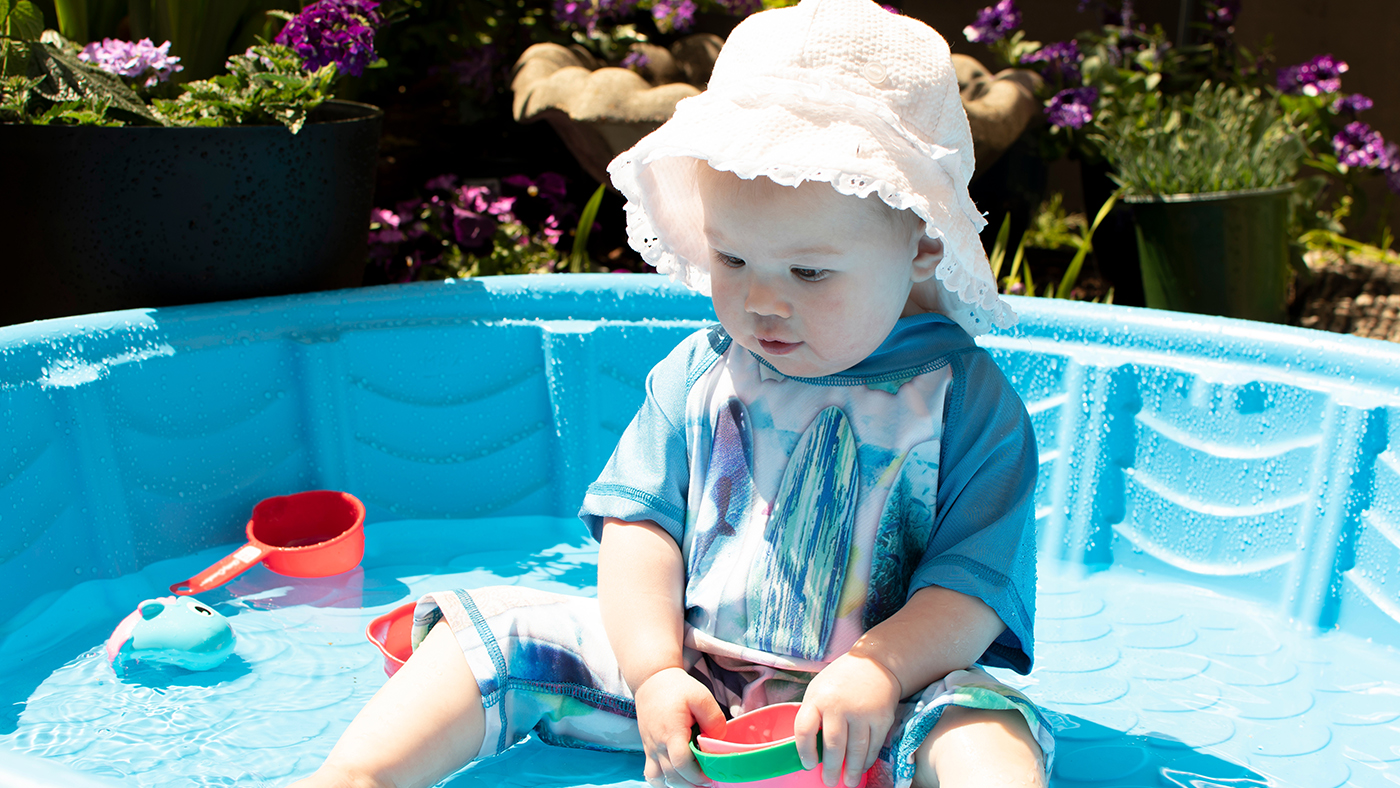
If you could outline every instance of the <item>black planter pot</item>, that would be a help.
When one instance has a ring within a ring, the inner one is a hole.
[[[363,274],[382,112],[370,105],[333,101],[322,106],[296,136],[280,125],[213,128],[0,126],[0,169],[7,183],[0,196],[0,324],[119,309],[196,303],[357,286]]]
[[[1286,316],[1288,286],[1290,277],[1288,228],[1292,184],[1281,187],[1243,191],[1125,198],[1134,216],[1147,307],[1281,323]]]

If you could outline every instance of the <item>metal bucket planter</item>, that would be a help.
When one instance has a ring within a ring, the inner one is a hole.
[[[0,168],[6,183],[0,197],[0,324],[120,309],[207,302],[357,286],[363,277],[382,111],[370,105],[333,100],[320,107],[296,136],[280,125],[213,128],[0,126]]]
[[[1292,184],[1269,189],[1124,198],[1131,207],[1135,223],[1146,307],[1274,322],[1285,320],[1290,272],[1287,231]]]

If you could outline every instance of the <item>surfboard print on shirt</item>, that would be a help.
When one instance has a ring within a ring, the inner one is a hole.
[[[754,497],[753,466],[753,444],[749,417],[744,403],[736,397],[730,397],[716,414],[711,451],[707,468],[700,516],[695,521],[695,531],[688,559],[688,576],[693,577],[705,575],[719,553],[723,552],[724,542],[735,535],[739,527],[747,517]]]
[[[764,543],[748,575],[745,645],[775,654],[821,660],[837,615],[853,533],[859,475],[856,440],[846,415],[834,405],[823,410],[801,436],[785,468],[764,533]]]

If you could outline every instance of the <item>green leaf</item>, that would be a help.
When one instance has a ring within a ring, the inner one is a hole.
[[[570,270],[574,273],[583,273],[587,257],[587,242],[606,188],[606,184],[600,184],[583,208],[574,236],[573,246],[570,258]]]
[[[998,277],[1005,258],[1006,251],[1009,241],[1010,222],[1011,217],[1008,211],[999,229],[989,260],[991,266],[994,282]]]
[[[44,20],[41,10],[28,0],[20,0],[9,12],[5,22],[8,37],[27,41],[37,41],[44,31]]]
[[[1086,256],[1092,247],[1092,239],[1096,230],[1103,220],[1111,211],[1118,197],[1116,191],[1103,204],[1091,225],[1085,233],[1077,251],[1061,281],[1056,295],[1060,298],[1067,298],[1076,283]]]

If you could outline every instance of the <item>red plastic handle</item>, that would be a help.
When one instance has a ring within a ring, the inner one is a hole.
[[[170,586],[170,592],[179,595],[193,595],[221,586],[251,567],[261,562],[272,550],[249,543],[190,579]]]

